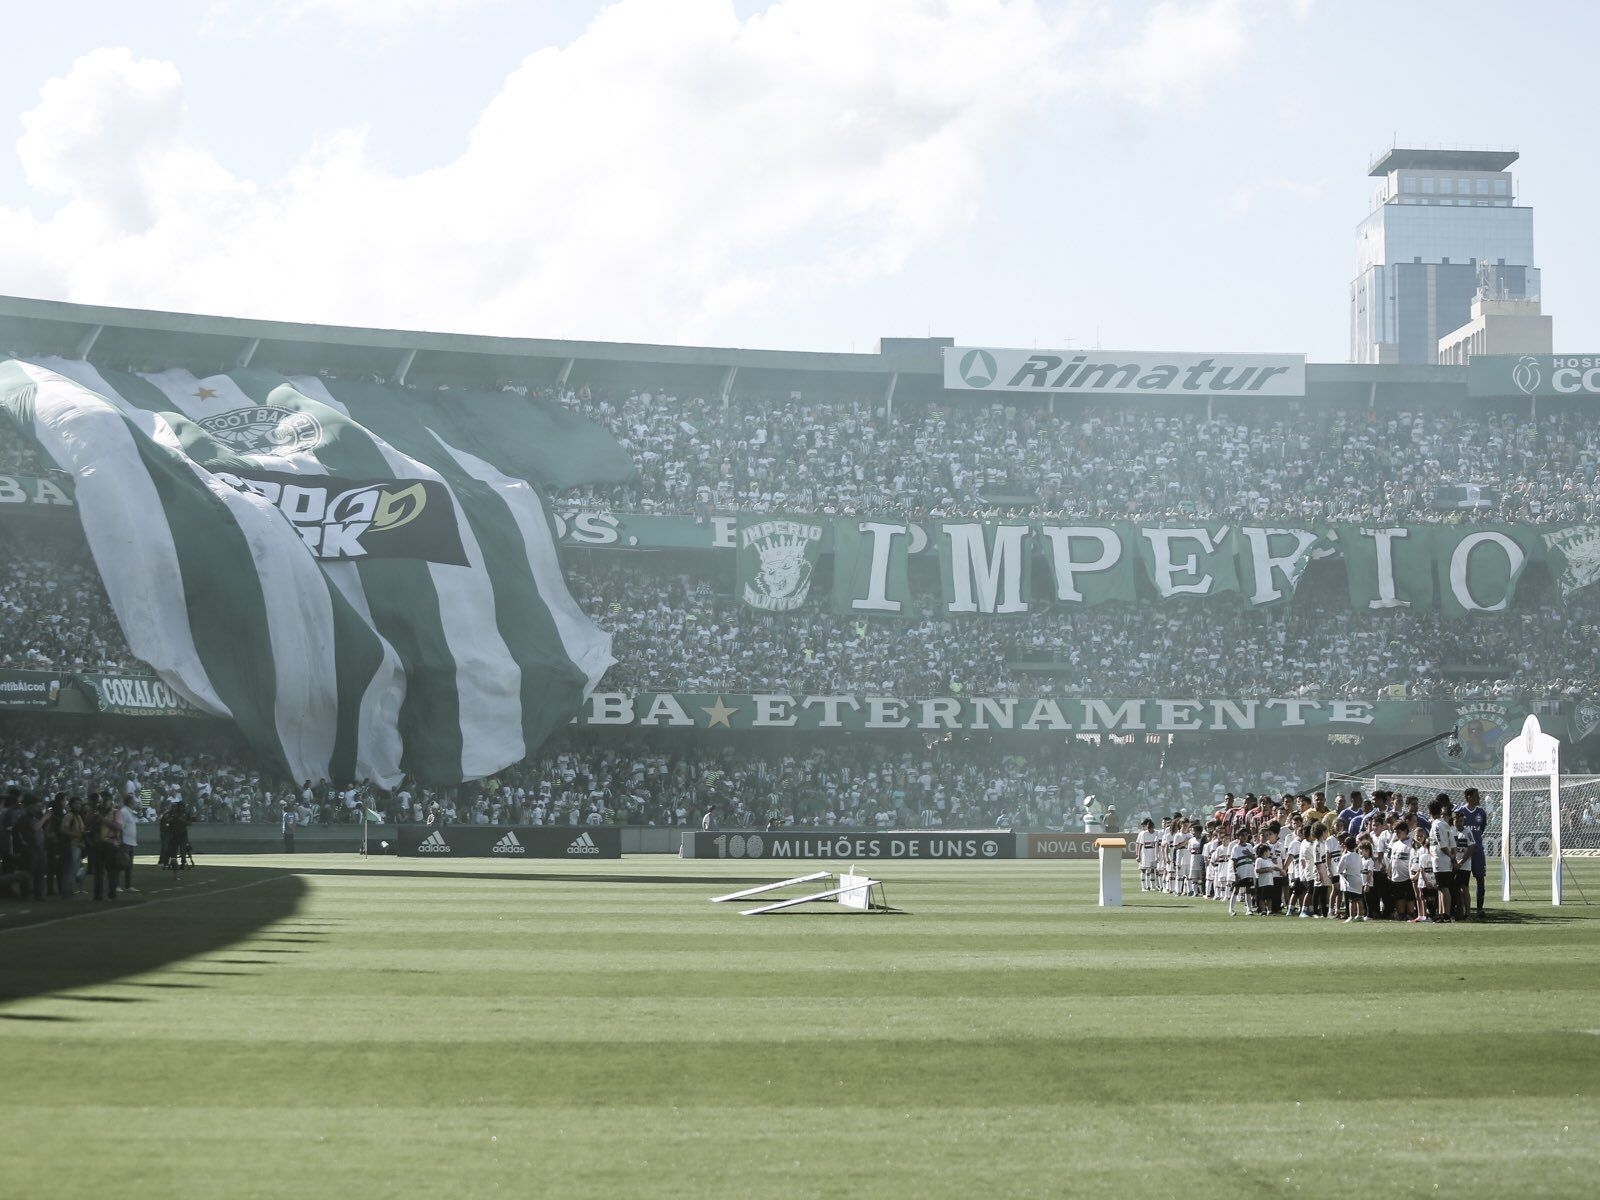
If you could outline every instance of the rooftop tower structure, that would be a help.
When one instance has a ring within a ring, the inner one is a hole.
[[[1512,150],[1452,150],[1391,148],[1372,163],[1368,175],[1381,180],[1371,212],[1357,226],[1357,273],[1351,285],[1351,361],[1369,364],[1430,364],[1439,361],[1439,341],[1472,320],[1474,299],[1539,302],[1541,273],[1534,264],[1532,208],[1517,205],[1515,182],[1508,169],[1520,156]]]

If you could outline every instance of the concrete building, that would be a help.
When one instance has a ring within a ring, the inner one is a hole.
[[[1496,299],[1480,294],[1472,300],[1469,322],[1439,339],[1437,361],[1442,364],[1463,365],[1474,355],[1546,355],[1553,352],[1552,317],[1542,314],[1539,299],[1525,300]]]
[[[1368,174],[1381,180],[1371,213],[1357,226],[1357,274],[1351,285],[1351,361],[1372,364],[1435,364],[1441,339],[1473,320],[1472,304],[1481,292],[1499,301],[1538,301],[1541,275],[1534,264],[1532,209],[1517,205],[1514,180],[1507,169],[1519,158],[1516,151],[1438,150],[1392,148],[1372,163]]]

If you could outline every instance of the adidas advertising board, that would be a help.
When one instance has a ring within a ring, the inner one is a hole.
[[[536,859],[584,858],[616,859],[621,857],[621,831],[614,827],[572,827],[560,826],[526,827],[452,825],[442,829],[414,826],[399,826],[397,852],[402,856],[433,856]]]

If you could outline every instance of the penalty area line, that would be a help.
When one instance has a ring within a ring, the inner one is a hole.
[[[132,904],[122,905],[114,904],[85,911],[70,913],[40,921],[0,928],[0,935],[39,929],[68,921],[104,916],[113,913],[137,912],[154,905],[196,898],[207,898],[279,881],[294,876],[294,871],[284,871],[276,875],[215,890],[185,889],[178,885],[172,885],[162,890],[160,895]]]

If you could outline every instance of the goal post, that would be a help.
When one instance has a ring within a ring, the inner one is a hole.
[[[1565,902],[1565,889],[1572,885],[1586,904],[1583,879],[1593,880],[1596,860],[1600,860],[1600,774],[1560,775],[1559,743],[1540,732],[1535,721],[1532,728],[1548,741],[1528,744],[1522,735],[1509,739],[1503,748],[1502,771],[1499,775],[1472,775],[1453,772],[1330,777],[1330,783],[1341,790],[1357,787],[1419,797],[1422,809],[1435,794],[1446,794],[1453,807],[1461,807],[1466,789],[1477,790],[1487,817],[1482,847],[1485,858],[1500,861],[1502,901],[1542,899],[1538,886],[1521,867],[1532,866],[1532,860],[1550,860],[1550,899],[1555,906]]]
[[[1549,799],[1550,832],[1551,904],[1557,907],[1561,906],[1563,881],[1561,792],[1559,766],[1559,740],[1541,731],[1537,716],[1530,714],[1525,720],[1521,734],[1506,743],[1503,755],[1502,780],[1502,831],[1512,830],[1511,809],[1514,781],[1520,777],[1540,777],[1547,781]],[[1501,843],[1502,902],[1511,902],[1510,862],[1512,847],[1510,837],[1502,836]]]

